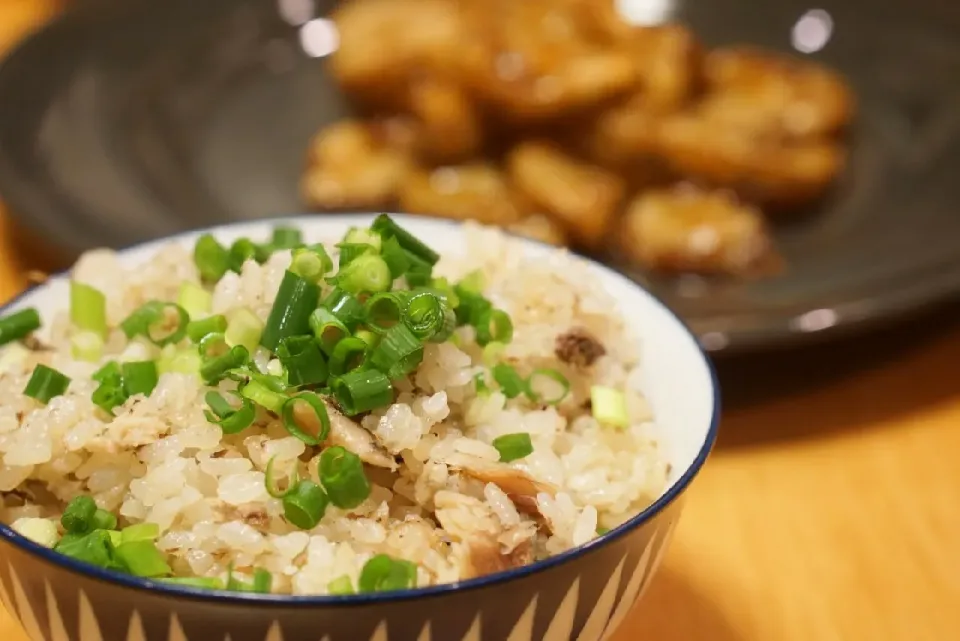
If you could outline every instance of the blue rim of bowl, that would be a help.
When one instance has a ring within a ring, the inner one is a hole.
[[[678,498],[687,488],[706,462],[717,438],[721,409],[720,387],[714,364],[696,336],[682,319],[658,298],[640,285],[606,266],[583,256],[576,257],[644,292],[684,330],[698,350],[710,376],[712,388],[713,409],[706,437],[694,461],[668,490],[650,505],[629,520],[586,544],[525,566],[458,582],[397,591],[346,595],[294,595],[262,594],[191,587],[142,578],[100,568],[57,553],[22,536],[0,521],[0,537],[33,555],[62,568],[103,582],[165,596],[200,600],[283,607],[336,605],[348,606],[436,597],[488,587],[536,574],[578,558],[605,545],[650,521]],[[116,251],[122,254],[152,245],[175,241],[192,235],[260,224],[281,225],[296,225],[316,214],[303,214],[223,224],[194,229],[129,246]],[[398,221],[408,220],[459,228],[460,223],[451,220],[404,214],[391,214]],[[0,307],[0,315],[44,284],[26,289]],[[369,220],[373,213],[330,213],[329,218]],[[553,249],[548,244],[507,232],[527,243]],[[69,272],[63,271],[51,276],[51,280],[65,277]]]

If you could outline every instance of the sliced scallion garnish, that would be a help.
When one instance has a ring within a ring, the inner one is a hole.
[[[141,540],[121,543],[114,551],[116,558],[129,573],[135,576],[149,578],[166,576],[173,573],[164,556],[152,541]]]
[[[500,387],[502,392],[506,397],[512,399],[526,392],[526,383],[524,380],[512,366],[502,363],[493,367],[491,372],[495,380]]]
[[[358,337],[354,336],[345,338],[336,344],[330,357],[329,364],[329,371],[332,376],[339,376],[352,371],[362,366],[370,349],[370,345],[366,341]]]
[[[203,280],[209,282],[218,282],[230,268],[230,256],[228,250],[224,247],[210,234],[203,234],[198,238],[194,250],[194,261]]]
[[[513,325],[509,315],[500,309],[488,309],[481,313],[475,324],[477,343],[482,346],[494,341],[505,344],[510,342],[513,337]]]
[[[417,578],[417,568],[415,564],[405,560],[394,559],[384,554],[378,554],[367,561],[362,569],[359,579],[359,592],[366,593],[416,588]]]
[[[212,294],[196,283],[186,282],[181,285],[178,295],[177,303],[186,311],[191,319],[202,318],[208,314],[212,305]]]
[[[125,392],[128,397],[138,394],[149,396],[157,385],[159,376],[155,361],[124,362],[121,367],[121,373]]]
[[[219,426],[224,434],[236,434],[248,428],[254,421],[256,417],[256,410],[252,400],[232,392],[240,401],[240,406],[236,408],[227,401],[225,397],[215,391],[208,391],[204,397],[209,409],[203,412],[208,421]]]
[[[341,289],[352,294],[367,293],[377,293],[387,291],[392,284],[392,280],[389,267],[380,255],[369,253],[365,253],[357,257],[340,269],[336,276],[336,285]]]
[[[395,238],[401,247],[432,267],[439,261],[439,255],[412,234],[401,227],[389,216],[381,213],[375,220],[370,229],[379,234],[381,238],[385,240]]]
[[[288,337],[282,340],[277,350],[276,354],[286,373],[288,385],[296,387],[306,385],[322,384],[327,380],[328,372],[327,364],[322,354],[317,339],[310,335]]]
[[[406,274],[412,264],[407,252],[400,245],[396,238],[392,237],[382,243],[381,250],[381,255],[389,267],[392,279],[396,279]]]
[[[83,361],[94,362],[98,361],[102,357],[104,345],[104,339],[98,334],[91,331],[81,331],[74,334],[70,337],[71,355],[75,358]]]
[[[556,369],[548,368],[538,368],[528,378],[525,393],[533,402],[551,405],[557,405],[567,396],[570,390],[570,381]]]
[[[292,473],[286,477],[286,487],[282,488],[276,475],[275,464],[276,455],[268,461],[265,471],[265,488],[268,494],[274,498],[281,499],[294,490],[299,481],[299,476],[297,470],[295,461]]]
[[[22,339],[32,332],[38,329],[42,325],[38,311],[34,308],[27,308],[4,317],[0,319],[0,345],[4,345],[16,340]]]
[[[419,340],[428,340],[438,333],[444,331],[447,320],[446,316],[447,305],[440,297],[429,291],[414,291],[408,298],[401,316],[403,322]]]
[[[389,405],[393,399],[393,390],[390,381],[385,374],[377,370],[370,369],[350,372],[331,381],[331,389],[340,407],[346,415],[351,416]]]
[[[366,324],[372,331],[383,333],[401,322],[408,298],[408,292],[383,292],[370,297],[365,304]]]
[[[211,334],[222,334],[226,331],[228,324],[226,316],[219,314],[198,320],[191,321],[186,327],[187,336],[192,343],[199,343],[205,337]]]
[[[310,314],[309,322],[311,331],[320,343],[320,348],[326,354],[330,355],[339,342],[349,335],[350,331],[336,315],[325,307],[319,307]]]
[[[174,303],[158,301],[151,301],[146,303],[132,313],[121,323],[121,327],[128,339],[142,335],[159,347],[171,344],[175,344],[186,336],[186,328],[189,322],[189,316],[183,308]]]
[[[505,463],[524,458],[533,452],[534,450],[531,438],[529,434],[524,432],[507,434],[494,439],[492,444],[500,454],[500,461]]]
[[[244,347],[239,345],[229,349],[226,353],[207,359],[203,364],[200,370],[201,377],[207,385],[214,385],[223,379],[229,371],[241,367],[249,361],[249,351]]]
[[[334,446],[326,449],[320,455],[318,467],[319,478],[332,504],[341,509],[354,509],[370,496],[371,488],[369,482],[364,474],[363,463],[357,455],[339,446]]]
[[[70,316],[71,322],[77,329],[94,333],[100,337],[105,337],[107,332],[106,297],[101,291],[89,285],[75,281],[70,281]]]
[[[92,529],[96,512],[98,508],[94,500],[90,496],[84,495],[80,495],[73,498],[64,509],[63,513],[60,520],[63,527],[66,532],[74,534],[83,534]]]
[[[330,595],[340,595],[338,596],[354,594],[355,592],[351,578],[347,575],[342,575],[328,583],[327,590]]]
[[[226,344],[231,347],[239,345],[244,346],[251,354],[255,351],[260,341],[261,336],[264,330],[264,324],[254,313],[245,308],[240,308],[231,313],[224,336]]]
[[[282,499],[284,511],[284,516],[288,522],[301,529],[306,530],[312,529],[320,522],[329,502],[327,495],[321,487],[309,480],[302,480],[295,487],[293,491],[289,493]]]
[[[303,392],[286,400],[281,409],[281,415],[284,427],[291,435],[311,446],[318,445],[326,440],[330,429],[330,420],[326,406],[319,396],[310,392]],[[310,414],[304,414],[296,409],[301,403],[308,406]],[[298,421],[298,415],[305,420]],[[310,429],[307,429],[305,423],[309,423]]]
[[[370,363],[393,380],[399,379],[413,371],[418,367],[423,358],[423,345],[405,324],[398,324],[384,334],[381,341],[369,356]]]
[[[275,300],[260,339],[260,344],[266,348],[275,352],[281,340],[288,337],[306,334],[310,332],[309,320],[312,312],[317,309],[320,293],[318,285],[307,280],[288,270],[284,274]]]
[[[279,226],[273,229],[271,242],[270,245],[275,249],[293,249],[303,244],[301,230],[297,228],[284,226]]]
[[[24,390],[23,394],[41,403],[46,404],[53,398],[65,393],[70,384],[71,379],[57,370],[42,364],[38,364],[33,371]]]
[[[626,428],[629,424],[629,420],[625,396],[622,391],[610,387],[595,385],[590,390],[592,414],[599,424],[619,428]]]

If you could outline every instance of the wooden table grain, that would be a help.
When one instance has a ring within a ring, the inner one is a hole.
[[[629,616],[615,641],[950,641],[960,639],[960,422],[960,328],[942,315],[938,319],[910,324],[856,346],[814,351],[795,379],[809,379],[803,389],[736,406],[725,413],[718,448],[690,492],[685,513],[664,566],[641,605]],[[16,238],[7,217],[0,211],[0,299],[6,300],[27,285],[27,271],[36,265],[36,251]],[[0,0],[0,51],[54,12],[55,0]],[[0,610],[0,639],[27,641],[10,616]],[[769,367],[795,367],[775,356],[768,359]],[[750,388],[750,379],[737,385]]]

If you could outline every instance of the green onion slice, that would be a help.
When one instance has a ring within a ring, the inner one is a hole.
[[[444,331],[447,323],[447,305],[441,297],[429,291],[415,291],[407,300],[402,315],[402,321],[419,340],[427,340],[439,333]],[[448,328],[449,333],[453,328]]]
[[[330,374],[334,376],[339,376],[352,371],[360,367],[364,364],[367,353],[370,349],[370,345],[362,338],[354,336],[345,338],[336,344],[331,355],[329,363]]]
[[[407,375],[418,367],[423,357],[423,345],[405,324],[398,324],[386,332],[378,346],[372,351],[369,360],[372,365],[388,376],[392,381]]]
[[[524,458],[533,452],[534,450],[530,435],[524,432],[518,433],[507,434],[494,439],[491,444],[497,449],[500,454],[500,461],[505,463]]]
[[[158,301],[149,301],[136,310],[121,323],[121,327],[128,339],[143,335],[156,345],[160,347],[178,342],[186,336],[186,328],[189,322],[189,316],[183,308],[174,303]]]
[[[330,355],[339,342],[349,335],[349,331],[345,324],[334,314],[325,307],[319,307],[312,312],[309,318],[309,325],[323,352]]]
[[[223,315],[216,315],[193,321],[188,324],[186,330],[187,336],[191,342],[198,344],[207,336],[213,334],[221,335],[227,330],[228,324],[226,317]]]
[[[98,509],[96,503],[90,496],[84,495],[79,495],[71,500],[65,508],[60,520],[62,525],[66,532],[74,534],[84,534],[93,528],[95,515]]]
[[[201,377],[207,385],[214,385],[226,377],[228,372],[244,366],[249,361],[249,351],[244,347],[239,345],[229,349],[226,353],[206,360],[201,367],[200,371]],[[203,343],[200,350],[204,349]]]
[[[273,389],[259,380],[251,380],[240,388],[240,394],[245,398],[266,409],[275,414],[281,414],[284,404],[290,399],[286,395]]]
[[[259,251],[257,246],[254,242],[247,238],[240,238],[233,242],[229,250],[229,268],[239,274],[242,272],[243,264],[250,260],[265,261],[269,254],[263,254]]]
[[[347,575],[343,575],[329,582],[327,587],[329,595],[336,595],[341,596],[354,594],[355,592],[351,578]]]
[[[210,234],[204,234],[198,238],[194,250],[194,261],[203,280],[209,282],[218,282],[230,268],[230,256],[228,250],[224,247]]]
[[[402,320],[409,296],[408,292],[383,292],[370,297],[365,304],[366,322],[371,330],[382,333],[395,326]]]
[[[0,318],[0,345],[4,345],[16,340],[20,340],[32,332],[40,328],[41,322],[38,311],[34,308],[28,308]]]
[[[353,371],[334,379],[331,383],[331,389],[340,407],[346,415],[352,416],[388,405],[393,401],[393,390],[390,381],[385,374],[379,371],[370,369]]]
[[[252,425],[256,417],[256,409],[252,401],[234,392],[230,393],[240,399],[240,407],[236,408],[226,400],[224,396],[215,391],[208,391],[204,397],[209,409],[203,412],[208,421],[219,426],[224,434],[235,434],[243,431]]]
[[[158,524],[145,522],[128,526],[121,531],[121,541],[126,542],[144,540],[154,541],[160,537],[160,529]]]
[[[320,522],[329,502],[327,495],[321,487],[309,480],[302,480],[295,487],[293,491],[286,495],[283,499],[284,516],[288,522],[301,529],[306,530],[312,529]]]
[[[591,409],[593,417],[602,425],[625,429],[629,424],[629,419],[625,396],[622,391],[608,387],[596,385],[591,387],[590,393],[591,397]]]
[[[361,459],[355,454],[338,445],[326,449],[320,455],[318,467],[319,478],[331,502],[337,507],[343,509],[354,509],[369,497],[371,490],[369,482],[365,476]]]
[[[556,405],[563,401],[570,391],[570,381],[556,369],[548,368],[541,368],[533,371],[527,381],[525,393],[533,402],[551,405]]]
[[[202,589],[219,590],[225,590],[225,583],[219,577],[166,577],[158,579],[164,583]]]
[[[105,337],[107,333],[106,300],[105,295],[94,287],[75,281],[70,281],[70,317],[72,324],[80,330],[92,332],[101,337]]]
[[[128,397],[138,394],[142,394],[147,397],[152,393],[158,382],[158,372],[156,363],[152,361],[125,362],[121,367],[124,390]]]
[[[526,383],[523,379],[512,366],[502,363],[493,367],[491,371],[495,380],[499,385],[503,394],[510,399],[515,398],[521,394],[526,393]]]
[[[328,372],[327,364],[320,350],[317,340],[311,335],[284,338],[280,343],[276,355],[286,372],[288,384],[295,387],[306,385],[322,384],[327,380]]]
[[[406,251],[400,245],[394,236],[382,242],[381,255],[389,267],[392,279],[396,279],[405,275],[410,268],[411,262]]]
[[[284,427],[291,435],[311,446],[318,445],[326,440],[330,429],[330,421],[326,405],[316,394],[309,392],[303,392],[286,400],[281,409],[281,414]],[[309,407],[309,412],[298,410],[302,403]],[[309,430],[304,427],[309,425]]]
[[[118,561],[133,575],[147,578],[160,577],[172,574],[172,570],[168,564],[165,556],[152,541],[141,540],[121,543],[115,550],[115,555]]]
[[[303,244],[301,230],[293,227],[281,226],[274,228],[270,245],[276,249],[293,249]]]
[[[328,310],[346,326],[349,331],[355,331],[357,327],[366,321],[366,311],[364,305],[352,294],[336,287],[325,300],[324,305]]]
[[[226,344],[231,347],[239,345],[244,346],[251,354],[255,351],[259,343],[265,324],[252,312],[244,307],[236,310],[230,315],[224,337]]]
[[[435,265],[439,260],[439,255],[412,234],[401,227],[389,216],[385,214],[380,214],[371,226],[371,230],[378,233],[384,239],[395,238],[401,247],[431,266]]]
[[[347,243],[343,242],[336,245],[339,251],[339,268],[342,270],[349,264],[361,256],[368,254],[376,254],[377,250],[371,245],[364,243]]]
[[[378,252],[382,249],[382,239],[380,234],[370,229],[356,227],[352,227],[343,238],[343,243],[352,244],[365,244],[371,247]]]
[[[320,295],[320,287],[288,270],[284,275],[265,327],[260,338],[260,345],[275,352],[283,338],[310,333],[310,325],[309,321],[311,314],[317,307]]]
[[[370,559],[363,567],[359,579],[359,591],[364,593],[408,589],[416,587],[417,579],[417,566],[409,561],[394,559],[384,554],[378,554]]]
[[[268,462],[265,472],[265,488],[270,496],[274,498],[281,499],[294,490],[299,481],[299,474],[294,464],[293,473],[285,478],[286,482],[286,489],[281,488],[276,475],[274,464],[276,457],[275,455]]]
[[[70,385],[71,379],[57,370],[42,364],[38,364],[33,371],[24,390],[23,394],[40,402],[46,404],[53,398],[64,394]]]
[[[376,293],[389,290],[392,280],[389,267],[382,257],[376,254],[365,253],[355,258],[350,262],[342,267],[336,276],[336,285],[343,290],[353,294],[365,293]]]
[[[514,330],[512,321],[507,313],[498,309],[489,309],[481,313],[475,325],[477,343],[482,346],[494,341],[506,344],[512,340]]]
[[[177,303],[185,310],[192,319],[203,317],[209,313],[212,305],[212,294],[199,285],[192,282],[186,282],[181,285],[179,292]]]

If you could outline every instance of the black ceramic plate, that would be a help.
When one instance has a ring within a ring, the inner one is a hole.
[[[346,113],[346,106],[319,59],[306,54],[303,41],[315,48],[324,24],[303,22],[323,16],[333,2],[302,0],[126,0],[81,3],[17,50],[0,68],[0,194],[22,221],[66,249],[76,251],[101,244],[119,246],[192,227],[301,211],[297,186],[306,141],[321,125]],[[742,350],[828,335],[907,312],[960,294],[960,32],[960,6],[953,0],[823,0],[817,9],[797,0],[717,0],[710,2],[663,0],[620,0],[631,12],[660,12],[689,23],[710,45],[747,42],[812,57],[842,70],[853,83],[860,105],[850,169],[820,208],[777,232],[788,267],[781,276],[750,283],[718,283],[691,278],[668,282],[650,278],[649,287],[682,314],[710,349]]]

